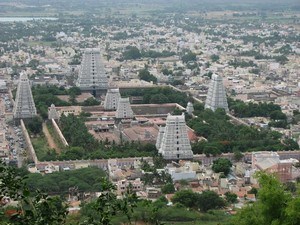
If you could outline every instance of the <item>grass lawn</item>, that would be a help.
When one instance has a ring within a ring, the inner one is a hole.
[[[48,154],[51,150],[49,147],[46,139],[45,136],[41,136],[37,137],[31,138],[31,141],[36,153],[38,159],[42,161]]]

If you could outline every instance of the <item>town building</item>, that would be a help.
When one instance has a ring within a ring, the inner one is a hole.
[[[286,182],[292,180],[292,167],[293,163],[291,161],[287,160],[280,160],[280,156],[275,152],[253,152],[252,155],[252,169],[255,170],[260,171],[264,171],[268,173],[273,173],[277,175],[282,182]]]

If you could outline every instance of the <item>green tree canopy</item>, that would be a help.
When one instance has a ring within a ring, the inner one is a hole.
[[[142,57],[140,56],[142,56],[140,51],[137,47],[133,46],[127,46],[124,52],[123,53],[123,59],[125,60],[138,59]]]
[[[141,80],[144,80],[150,82],[152,81],[153,83],[157,83],[157,79],[154,75],[150,74],[150,72],[145,68],[141,70],[140,69],[138,76]]]
[[[213,165],[212,168],[214,172],[218,173],[223,172],[226,177],[229,174],[232,164],[229,159],[223,158],[218,158],[218,159],[213,161]]]
[[[239,211],[237,215],[233,219],[231,223],[233,225],[258,225],[262,224],[271,225],[296,225],[300,224],[300,198],[299,193],[292,197],[291,192],[285,190],[285,186],[273,175],[262,173],[258,173],[257,176],[259,183],[261,187],[258,192],[257,196],[258,200],[254,203],[250,204]]]

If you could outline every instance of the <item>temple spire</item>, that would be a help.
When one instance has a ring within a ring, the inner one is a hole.
[[[186,123],[184,114],[178,116],[178,115],[174,116],[169,114],[166,121],[166,125],[164,129],[160,129],[160,135],[162,135],[162,140],[159,135],[156,145],[158,147],[159,153],[161,153],[164,159],[170,160],[191,159],[193,158],[193,153],[191,149],[191,145],[188,136]]]
[[[211,83],[210,83],[208,92],[205,104],[205,108],[208,108],[214,111],[218,108],[223,108],[226,112],[230,111],[228,110],[228,106],[227,99],[225,89],[223,84],[222,77],[216,74],[213,74],[212,77]]]
[[[16,98],[13,111],[13,115],[15,119],[23,119],[36,117],[37,113],[35,105],[32,94],[31,89],[27,75],[24,73],[20,75],[20,77],[16,94]]]

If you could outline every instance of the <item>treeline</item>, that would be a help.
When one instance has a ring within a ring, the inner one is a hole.
[[[69,193],[69,188],[76,187],[79,192],[96,192],[101,190],[101,178],[105,177],[106,173],[103,170],[96,167],[89,167],[75,170],[56,172],[50,174],[44,175],[37,173],[31,173],[26,175],[25,183],[29,186],[29,190],[33,191],[38,189],[44,192],[54,195],[65,195]]]
[[[151,104],[172,103],[177,103],[183,106],[186,106],[189,99],[186,93],[184,93],[176,91],[169,87],[156,87],[154,88],[143,89],[127,90],[122,90],[121,93],[122,96],[142,96],[143,98],[142,104]]]
[[[144,50],[140,51],[137,47],[133,46],[127,46],[125,50],[122,54],[122,56],[121,60],[131,60],[143,58],[160,58],[169,57],[175,55],[177,53],[164,50],[161,52],[159,52],[154,50],[150,50],[146,51]]]
[[[228,104],[230,111],[232,110],[235,116],[242,118],[245,117],[270,117],[270,116],[274,111],[278,111],[282,112],[280,106],[273,103],[260,102],[258,103],[251,103],[253,102],[246,103],[240,100],[235,100],[231,98],[228,98]]]
[[[143,222],[149,224],[161,224],[180,223],[188,224],[201,223],[205,224],[208,223],[225,222],[229,220],[229,216],[225,215],[223,211],[214,210],[210,210],[209,213],[201,213],[198,209],[192,208],[186,204],[182,204],[181,202],[185,203],[186,201],[190,201],[196,203],[194,196],[199,196],[199,201],[197,201],[199,204],[204,205],[207,203],[207,208],[219,208],[215,205],[220,203],[223,207],[225,201],[223,201],[216,193],[209,191],[203,193],[205,194],[198,194],[188,190],[184,190],[177,193],[176,198],[173,199],[175,204],[172,206],[167,205],[168,201],[163,195],[155,201],[145,200],[137,200],[136,205],[133,210],[131,217],[131,222],[136,223]],[[92,217],[95,221],[99,221],[101,219],[99,214],[95,211],[95,207],[96,201],[83,205],[83,206],[80,212],[80,216],[79,221],[83,221],[87,219]],[[125,214],[119,213],[112,218],[112,224],[121,224],[127,219]],[[200,199],[204,200],[201,204]],[[215,201],[214,197],[217,197],[217,200]]]
[[[80,147],[84,148],[88,151],[93,151],[97,146],[97,142],[92,135],[88,131],[87,127],[85,125],[83,120],[79,118],[72,114],[67,115],[69,116],[62,115],[60,119],[59,124],[61,130],[69,144],[74,147]]]
[[[251,103],[253,102],[246,103],[240,100],[234,100],[230,98],[228,98],[229,109],[234,113],[234,115],[241,118],[246,117],[269,117],[271,121],[270,120],[269,126],[283,128],[287,128],[288,126],[287,116],[283,113],[279,105],[273,104],[272,102],[270,103],[261,102],[257,103]]]
[[[202,141],[192,144],[192,149],[195,155],[203,153],[207,155],[216,155],[227,152],[235,152],[258,151],[268,151],[289,150],[300,149],[297,143],[291,139],[280,140],[282,136],[280,133],[268,130],[259,130],[253,127],[248,127],[241,125],[235,125],[231,123],[228,117],[223,110],[217,110],[214,112],[208,109],[204,110],[200,108],[193,113],[198,117],[189,120],[188,125],[193,129],[194,129],[197,135],[202,136],[208,140],[206,141]]]

